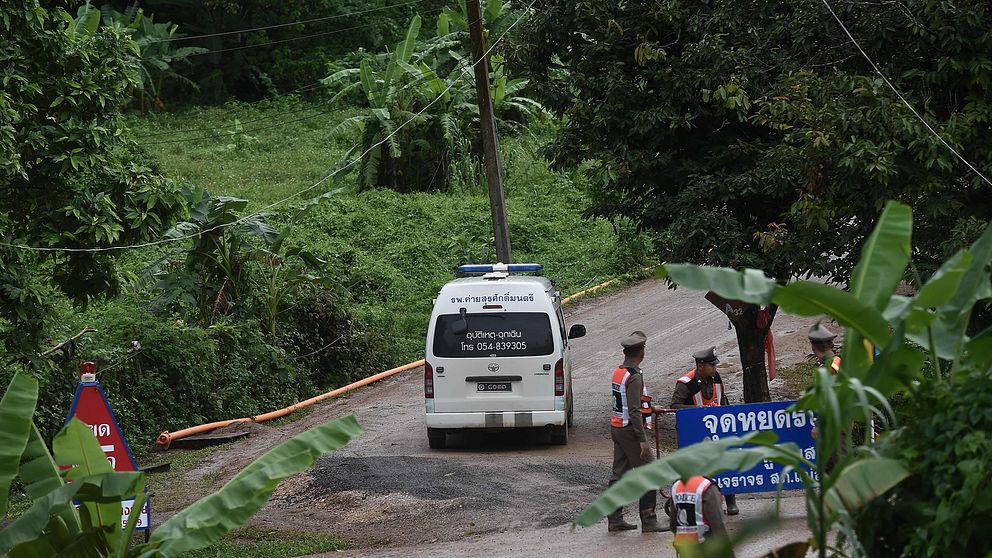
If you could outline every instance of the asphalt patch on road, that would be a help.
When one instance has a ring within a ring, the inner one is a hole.
[[[401,456],[323,458],[311,472],[309,498],[331,497],[339,493],[362,492],[377,495],[404,494],[420,500],[444,501],[479,512],[481,517],[492,517],[497,524],[511,512],[516,520],[544,527],[567,524],[606,487],[609,471],[604,465],[550,460],[535,461],[518,459],[501,461],[500,457],[488,455],[471,460]]]

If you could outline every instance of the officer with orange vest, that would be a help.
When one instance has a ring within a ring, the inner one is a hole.
[[[684,408],[718,406],[724,406],[729,405],[721,378],[715,367],[720,362],[715,353],[715,346],[710,348],[697,351],[692,355],[696,365],[694,369],[677,380],[670,407],[677,409]],[[737,515],[739,511],[736,502],[735,495],[727,495],[727,515]]]
[[[837,374],[840,367],[841,361],[840,357],[835,355],[833,351],[833,342],[837,335],[824,326],[819,321],[809,329],[808,336],[811,344],[811,348],[817,360],[818,367],[827,367],[833,374]]]
[[[809,329],[808,335],[813,353],[816,358],[818,366],[828,368],[832,374],[836,375],[840,368],[841,362],[841,358],[833,352],[834,344],[833,342],[837,335],[823,325],[819,321]],[[828,459],[828,469],[832,470],[838,459],[839,453],[835,453]],[[815,424],[812,429],[811,434],[814,439],[817,437],[817,429]]]
[[[665,506],[670,518],[670,527],[675,535],[674,544],[678,553],[686,547],[701,544],[708,536],[728,538],[727,531],[722,519],[719,487],[711,480],[702,476],[693,476],[687,482],[677,481],[672,488],[672,498]]]
[[[640,369],[640,365],[645,355],[646,335],[640,331],[636,331],[621,342],[625,360],[612,374],[612,389],[613,401],[611,421],[611,436],[614,448],[613,469],[609,484],[614,484],[628,471],[653,460],[647,432],[647,423],[653,411]],[[669,530],[656,520],[656,491],[652,490],[640,497],[639,506],[642,532],[659,532]],[[623,519],[623,508],[619,508],[608,516],[608,528],[610,532],[631,530],[637,527]]]

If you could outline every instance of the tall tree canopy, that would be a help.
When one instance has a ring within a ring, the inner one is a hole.
[[[626,217],[657,233],[656,248],[661,259],[722,266],[762,268],[782,281],[796,275],[813,275],[844,282],[885,199],[899,199],[913,206],[917,221],[914,260],[924,275],[953,250],[974,237],[990,216],[990,185],[962,164],[887,87],[848,38],[821,1],[781,2],[725,0],[628,2],[624,0],[540,0],[517,55],[545,105],[562,117],[562,129],[549,154],[562,167],[588,162],[594,202],[587,215],[613,219]],[[988,176],[992,176],[992,32],[992,6],[984,0],[875,2],[832,1],[831,5],[891,81],[946,140]],[[738,331],[745,368],[745,395],[750,399],[767,397],[767,384],[748,390],[749,376],[765,375],[758,345],[764,336],[755,308],[750,310],[758,334]]]
[[[104,248],[148,240],[160,236],[184,205],[179,187],[150,170],[121,119],[121,110],[140,81],[134,59],[136,46],[126,34],[109,26],[96,31],[96,21],[73,20],[63,7],[43,8],[37,0],[12,0],[0,12],[0,64],[3,86],[0,92],[0,238],[0,318],[0,343],[7,357],[34,355],[42,338],[53,301],[52,292],[61,291],[80,303],[117,289],[118,280],[113,262],[119,251],[74,253],[33,251],[9,246],[24,245],[36,248]]]

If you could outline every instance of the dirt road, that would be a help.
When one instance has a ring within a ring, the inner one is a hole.
[[[610,402],[608,374],[621,359],[619,339],[637,328],[648,335],[645,378],[657,401],[667,403],[675,379],[692,367],[691,351],[716,344],[723,361],[721,372],[728,386],[731,403],[740,402],[741,384],[734,332],[729,330],[726,318],[694,291],[667,289],[662,282],[648,280],[613,295],[576,303],[566,313],[569,322],[587,326],[588,336],[574,341],[573,387],[576,407],[574,428],[567,447],[548,446],[542,433],[473,434],[449,438],[450,450],[429,450],[423,420],[422,371],[416,370],[323,405],[296,422],[276,428],[254,425],[250,440],[219,451],[189,475],[190,485],[226,480],[251,460],[283,439],[332,418],[354,413],[367,432],[341,451],[321,458],[314,469],[285,482],[253,523],[266,527],[314,530],[342,536],[357,547],[344,555],[419,556],[542,556],[553,550],[572,556],[601,556],[616,539],[605,534],[605,525],[571,532],[568,526],[578,513],[606,487],[612,452],[608,421]],[[739,556],[757,555],[774,545],[804,538],[801,498],[790,498],[783,509],[788,520],[779,531],[742,550]],[[793,363],[804,357],[804,342],[794,339],[809,321],[782,315],[775,323],[781,366]],[[671,534],[620,534],[656,554],[668,552]],[[733,530],[746,518],[755,518],[772,503],[768,498],[739,498],[742,515],[728,520]],[[674,423],[663,421],[664,447],[672,448]]]

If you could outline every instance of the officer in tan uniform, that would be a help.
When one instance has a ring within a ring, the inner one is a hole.
[[[833,350],[834,346],[833,343],[837,335],[824,326],[819,321],[809,329],[808,335],[811,345],[811,349],[817,360],[818,366],[828,368],[833,374],[837,373],[840,367],[840,358],[836,356]]]
[[[716,369],[719,360],[715,353],[715,347],[696,351],[692,355],[695,361],[695,368],[677,380],[670,406],[675,409],[711,406],[727,406],[729,403],[723,387],[722,379]],[[727,494],[726,499],[728,515],[737,515],[739,512],[734,494]]]
[[[653,460],[645,423],[652,410],[640,369],[645,353],[646,336],[640,331],[636,331],[621,342],[625,360],[612,374],[612,386],[613,404],[611,420],[611,436],[614,448],[613,469],[609,484],[615,484],[627,471]],[[640,497],[639,506],[642,532],[668,531],[668,527],[660,524],[656,516],[656,491],[652,490]],[[608,528],[610,532],[635,529],[636,526],[625,521],[621,507],[608,516]]]
[[[699,545],[707,538],[722,538],[729,545],[728,533],[722,517],[721,508],[721,494],[717,484],[711,479],[696,475],[687,481],[677,481],[672,488],[672,499],[666,502],[666,511],[670,519],[670,527],[675,534],[674,543],[679,556],[690,552],[687,548]],[[730,547],[730,557],[735,555]]]

